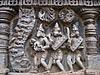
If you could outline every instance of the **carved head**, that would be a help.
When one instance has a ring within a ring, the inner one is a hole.
[[[79,31],[76,31],[75,34],[77,36],[79,36]]]
[[[41,23],[38,29],[37,34],[36,36],[39,37],[44,37],[45,36],[45,32],[43,27]]]
[[[79,36],[79,31],[77,26],[75,25],[73,25],[73,30],[72,28],[73,36],[77,36],[75,37]]]
[[[73,30],[74,31],[78,31],[78,28],[74,23],[72,31]]]
[[[53,32],[53,35],[56,36],[62,36],[62,33],[58,23],[56,22]]]

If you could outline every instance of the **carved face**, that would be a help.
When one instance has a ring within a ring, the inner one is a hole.
[[[38,30],[37,35],[37,37],[44,37],[45,35],[46,34],[42,31]]]
[[[45,31],[41,23],[40,25],[37,32],[37,37],[45,37]]]
[[[56,36],[62,36],[62,33],[60,28],[58,24],[59,23],[56,23],[53,31],[53,35]]]
[[[74,34],[74,36],[78,37],[79,35],[79,31],[74,31],[75,36]]]
[[[61,30],[56,30],[56,28],[53,32],[53,35],[56,36],[62,36],[62,34]]]
[[[76,35],[79,36],[79,31],[76,31]]]

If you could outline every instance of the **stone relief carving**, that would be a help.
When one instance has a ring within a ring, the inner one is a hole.
[[[63,71],[65,71],[64,67],[61,62],[63,57],[63,54],[61,49],[60,48],[62,44],[66,41],[67,37],[65,37],[63,33],[62,33],[58,23],[56,21],[54,28],[52,32],[53,42],[51,47],[54,49],[51,51],[50,62],[49,66],[51,69],[52,64],[55,64],[56,63],[59,68]]]
[[[59,13],[59,15],[60,19],[64,21],[65,22],[73,22],[71,21],[75,18],[75,14],[71,9],[67,8],[62,9]]]
[[[19,11],[19,19],[17,24],[15,28],[14,27],[15,33],[14,31],[11,37],[12,37],[10,40],[9,44],[10,58],[11,66],[13,67],[10,69],[14,72],[28,72],[30,70],[31,66],[31,64],[25,53],[25,48],[24,50],[25,43],[31,32],[33,28],[35,23],[34,15],[33,12],[34,14],[34,9],[33,8],[31,9],[25,8],[21,8]]]
[[[69,66],[70,70],[70,72],[74,72],[73,65],[74,63],[75,65],[75,61],[84,71],[85,69],[85,68],[81,60],[81,51],[83,48],[82,44],[83,40],[83,39],[80,35],[77,27],[74,23],[72,30],[71,36],[70,41],[71,39],[70,46],[70,50],[68,52],[67,58],[67,62]]]
[[[45,8],[41,8],[39,12],[39,17],[41,20],[50,22],[51,21],[54,19],[55,19],[55,12],[53,8],[43,7]]]
[[[37,38],[35,39],[35,38],[33,38],[31,39],[30,43],[33,50],[35,50],[36,51],[36,54],[34,55],[34,65],[36,65],[36,68],[38,65],[37,64],[38,62],[41,63],[43,65],[43,67],[45,67],[46,70],[50,69],[48,68],[48,64],[45,62],[47,55],[48,52],[47,52],[47,48],[49,48],[50,47],[50,41],[49,41],[49,38],[47,38],[47,35],[45,34],[45,30],[43,28],[41,23],[38,29],[36,36]],[[41,53],[41,57],[38,57],[38,53]],[[37,72],[37,68],[35,72]],[[38,39],[36,40],[36,39]],[[40,58],[40,59],[39,58]],[[38,59],[39,59],[39,60]]]
[[[52,33],[50,33],[49,33],[49,38],[47,34],[46,36],[44,33],[44,28],[43,30],[42,23],[40,26],[38,32],[37,30],[37,35],[36,36],[38,37],[38,41],[37,41],[33,38],[32,37],[30,44],[31,42],[31,47],[35,49],[34,50],[37,52],[38,50],[39,52],[43,51],[44,52],[41,56],[40,59],[40,63],[46,68],[44,69],[48,71],[46,72],[51,72],[49,70],[51,69],[52,65],[52,64],[56,63],[61,70],[64,71],[65,71],[63,66],[61,62],[61,61],[63,57],[62,51],[58,48],[60,47],[62,41],[59,42],[58,40],[62,40],[62,38],[65,38],[61,31],[60,30],[59,25],[58,27],[58,23],[56,23],[54,29]],[[44,49],[49,48],[51,47],[54,48],[50,50],[52,50],[51,53],[49,60],[49,61],[48,65],[45,61],[47,57],[48,53],[48,51]],[[43,41],[45,44],[46,45],[43,45]],[[36,42],[38,44],[36,47]],[[35,58],[33,58],[37,60],[34,61],[36,61],[38,60]],[[64,39],[63,39],[64,41],[66,40]],[[50,34],[52,35],[51,37]],[[57,43],[58,41],[58,45]]]
[[[75,17],[75,13],[72,10],[65,8],[58,12],[57,14],[53,8],[47,7],[41,7],[39,11],[38,10],[38,15],[40,23],[35,24],[35,23],[36,19],[34,19],[34,9],[31,9],[27,8],[23,9],[22,10],[19,15],[20,16],[21,16],[18,21],[18,23],[15,28],[15,32],[13,32],[12,38],[9,43],[10,44],[9,46],[11,66],[13,66],[12,71],[19,72],[33,72],[38,73],[40,68],[39,67],[39,66],[43,66],[46,72],[51,72],[52,66],[56,64],[61,71],[66,71],[63,62],[62,64],[62,60],[64,59],[64,51],[68,51],[67,52],[66,56],[67,54],[66,60],[68,64],[70,70],[71,72],[75,71],[73,69],[72,63],[73,64],[77,61],[79,66],[85,69],[85,68],[81,60],[80,59],[81,52],[80,51],[80,46],[83,41],[83,39],[79,34],[78,30],[73,30],[69,27],[72,25],[62,25],[64,24],[59,22],[62,21],[66,23],[67,22],[72,22],[76,16]],[[25,51],[25,44],[27,41],[27,39],[28,39],[29,43],[29,48],[33,53],[33,54],[29,52],[33,56],[29,55],[32,59],[31,61],[29,57],[28,59],[26,52]],[[36,31],[32,33],[32,31],[34,27],[34,25],[36,25],[37,30]],[[45,26],[45,21],[47,21],[48,27],[46,30]],[[50,25],[52,21],[54,21],[53,26],[54,27],[50,27]],[[31,37],[32,38],[28,38],[30,34],[31,34]],[[73,29],[75,29],[75,25],[73,25]],[[36,34],[36,35],[33,34],[37,33]],[[72,43],[75,42],[77,43]],[[56,17],[55,15],[56,14]],[[33,35],[35,36],[32,36]]]

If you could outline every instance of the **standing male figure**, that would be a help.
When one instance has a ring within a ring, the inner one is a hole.
[[[57,22],[56,23],[52,33],[53,42],[52,46],[53,50],[52,49],[51,54],[49,62],[48,67],[51,68],[52,64],[57,64],[58,67],[63,71],[65,71],[64,67],[61,62],[63,57],[63,54],[61,48],[60,50],[60,46],[63,44],[61,44],[64,39],[65,42],[66,39],[62,32],[61,31],[61,30]]]
[[[74,63],[75,65],[75,62],[83,69],[85,70],[85,68],[81,60],[81,54],[80,50],[81,50],[83,46],[82,45],[83,39],[79,34],[78,27],[77,29],[76,25],[73,25],[73,29],[72,32],[71,37],[70,41],[71,39],[70,49],[67,56],[67,62],[69,66],[70,70],[70,72],[74,72],[73,65]]]
[[[48,39],[42,26],[42,24],[40,24],[39,29],[38,29],[36,37],[37,37],[37,40],[33,38],[31,40],[31,45],[32,43],[31,47],[35,50],[34,59],[34,65],[37,66],[38,66],[38,63],[40,63],[44,66],[42,67],[45,67],[45,70],[49,71],[48,64],[46,62],[47,55],[48,53],[47,48],[49,48],[49,43],[50,45],[49,39]]]

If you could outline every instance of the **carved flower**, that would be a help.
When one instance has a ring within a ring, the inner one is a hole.
[[[66,9],[62,9],[59,13],[59,15],[60,19],[64,21],[65,22],[72,22],[75,17],[75,14],[72,10],[65,8]]]

